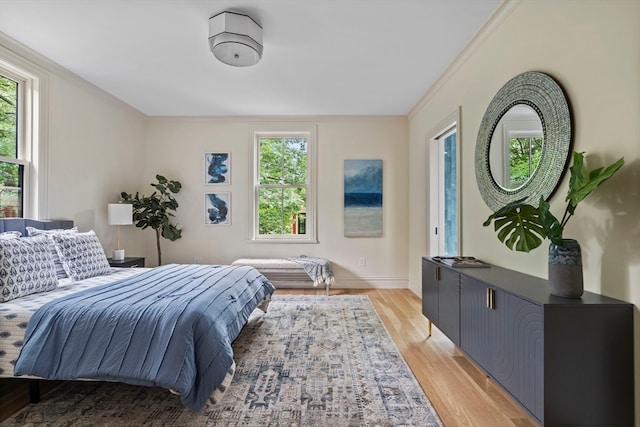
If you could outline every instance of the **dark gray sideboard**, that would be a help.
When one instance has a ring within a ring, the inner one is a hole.
[[[579,299],[560,298],[549,294],[546,280],[495,266],[488,268],[452,268],[428,258],[422,258],[422,296],[423,314],[444,333],[544,426],[634,426],[634,391],[633,304],[587,292]]]

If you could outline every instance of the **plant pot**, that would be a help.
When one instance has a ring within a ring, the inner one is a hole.
[[[550,293],[557,296],[568,298],[580,298],[583,294],[584,290],[583,285],[583,275],[581,251],[579,243],[573,239],[563,239],[562,245],[556,245],[551,243],[549,247],[548,272],[548,283]]]

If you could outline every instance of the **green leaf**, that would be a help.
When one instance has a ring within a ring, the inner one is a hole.
[[[570,169],[571,174],[568,194],[565,200],[569,202],[569,212],[572,216],[578,203],[585,199],[592,191],[608,179],[624,165],[624,158],[621,158],[612,164],[605,168],[601,167],[588,172],[584,172],[584,153],[574,152],[573,161],[573,165]]]
[[[546,238],[546,232],[544,227],[540,221],[540,214],[539,209],[531,205],[522,203],[523,199],[510,203],[490,216],[482,225],[487,226],[493,221],[495,230],[500,241],[504,243],[509,249],[524,252],[529,252],[541,245],[543,239]]]

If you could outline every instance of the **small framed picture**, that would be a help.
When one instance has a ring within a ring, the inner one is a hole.
[[[206,152],[204,155],[204,168],[205,184],[210,185],[227,185],[231,183],[231,152]]]
[[[231,192],[207,192],[205,195],[205,224],[212,225],[231,225]]]

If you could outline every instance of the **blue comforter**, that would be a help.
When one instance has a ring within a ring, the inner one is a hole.
[[[81,292],[47,303],[35,312],[28,324],[23,347],[14,369],[15,375],[30,375],[50,379],[81,379],[113,380],[131,384],[161,387],[179,392],[183,405],[194,410],[201,409],[211,394],[222,382],[233,363],[232,343],[257,305],[276,288],[254,268],[245,266],[181,265],[173,264],[155,268],[130,278]]]

